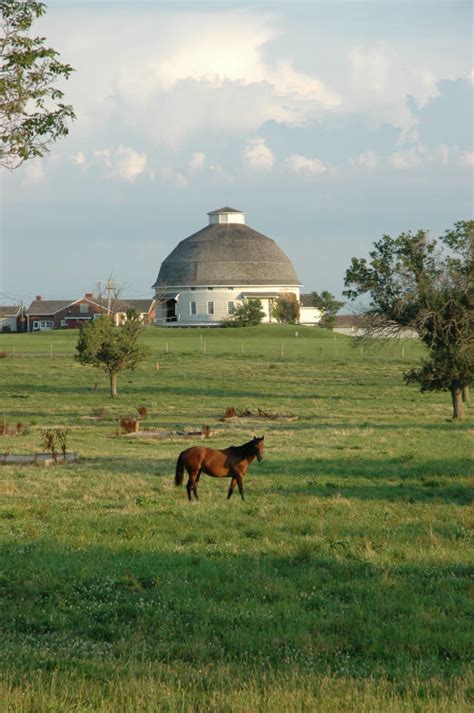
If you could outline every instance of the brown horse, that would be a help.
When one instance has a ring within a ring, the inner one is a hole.
[[[186,488],[189,500],[191,500],[191,492],[198,500],[197,487],[201,472],[213,477],[231,477],[231,482],[228,493],[228,500],[232,495],[237,483],[242,500],[244,499],[243,478],[251,462],[256,458],[261,461],[263,457],[264,445],[264,436],[260,438],[255,437],[250,441],[238,447],[232,446],[222,450],[217,450],[201,446],[190,447],[179,454],[176,466],[175,483],[178,486],[182,485],[185,468],[189,476]]]

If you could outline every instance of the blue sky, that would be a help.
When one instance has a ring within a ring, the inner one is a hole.
[[[305,291],[328,289],[340,295],[350,257],[366,255],[372,243],[382,235],[423,228],[438,236],[456,220],[472,217],[473,124],[472,9],[470,2],[225,2],[64,2],[49,3],[47,15],[35,27],[76,71],[63,90],[78,114],[67,138],[54,145],[46,159],[28,162],[15,172],[2,174],[2,208],[0,302],[22,299],[26,302],[37,293],[49,298],[76,297],[112,275],[130,297],[149,295],[160,265],[178,241],[207,224],[207,211],[226,205],[246,211],[248,224],[275,239],[293,261]]]

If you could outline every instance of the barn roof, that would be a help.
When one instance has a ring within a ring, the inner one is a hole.
[[[227,224],[217,223],[206,227],[180,242],[177,246],[163,262],[157,279],[153,287],[166,288],[178,286],[261,285],[295,286],[301,284],[289,259],[273,240],[244,224],[232,223]]]

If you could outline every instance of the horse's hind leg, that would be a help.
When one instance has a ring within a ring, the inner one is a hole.
[[[199,499],[197,492],[197,485],[199,481],[200,470],[194,471],[189,472],[189,477],[187,485],[188,500],[192,500],[192,493],[194,493],[195,499]]]
[[[233,493],[235,486],[237,482],[236,478],[232,477],[231,482],[228,493],[227,499],[230,499]]]
[[[242,475],[238,475],[237,478],[237,482],[239,490],[240,496],[241,494],[241,499],[244,500],[244,496],[243,479]]]

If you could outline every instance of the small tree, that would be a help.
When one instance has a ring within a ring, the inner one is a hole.
[[[76,358],[81,364],[88,365],[103,369],[109,376],[111,397],[115,398],[117,394],[117,376],[124,369],[133,369],[147,356],[149,349],[139,343],[139,337],[143,329],[142,325],[137,318],[129,319],[124,325],[116,326],[108,316],[102,316],[97,319],[84,325],[81,329],[77,346]]]
[[[224,326],[233,326],[237,327],[246,326],[256,326],[260,324],[265,314],[262,308],[261,301],[257,299],[250,299],[243,302],[235,308],[233,315],[228,319],[223,322]]]
[[[316,292],[312,292],[312,305],[322,312],[322,317],[319,324],[322,327],[332,330],[335,324],[337,312],[343,307],[344,302],[337,300],[331,292],[325,290],[320,293]]]
[[[374,248],[370,253],[370,260],[353,258],[345,277],[346,295],[352,299],[365,294],[370,295],[370,303],[366,312],[368,326],[375,334],[381,329],[391,330],[393,334],[406,327],[416,330],[429,351],[420,368],[411,369],[404,377],[408,383],[417,382],[422,390],[449,390],[451,394],[454,419],[463,418],[463,398],[473,380],[474,368],[473,284],[474,280],[474,221],[459,221],[438,240],[429,239],[425,231],[403,233],[396,238],[385,236],[374,244]]]
[[[68,134],[67,121],[75,118],[72,106],[62,103],[63,93],[55,85],[61,77],[67,79],[73,70],[71,66],[57,61],[58,53],[53,49],[44,46],[45,38],[28,36],[33,21],[44,14],[46,7],[44,3],[31,0],[1,0],[0,5],[1,12],[0,26],[0,164],[7,168],[14,169],[27,159],[43,156],[48,150],[48,144]]]
[[[294,293],[282,293],[275,302],[272,309],[272,316],[279,322],[293,324],[299,321],[300,315],[300,304]]]

